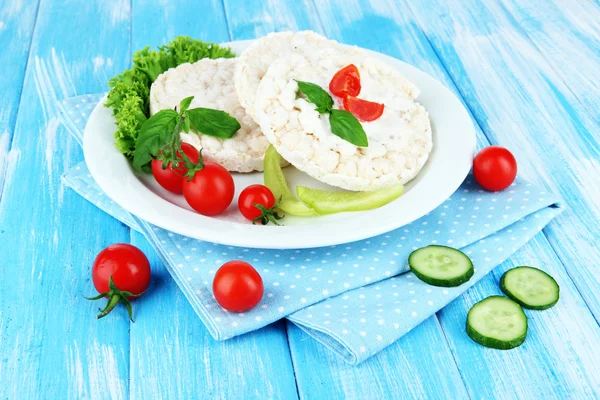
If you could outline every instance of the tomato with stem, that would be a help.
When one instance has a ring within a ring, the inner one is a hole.
[[[151,276],[150,264],[144,253],[136,247],[129,244],[120,243],[108,246],[98,254],[92,267],[92,278],[94,286],[100,294],[94,297],[86,298],[89,300],[108,299],[108,303],[97,317],[99,319],[105,317],[120,303],[124,304],[133,323],[132,309],[130,301],[142,295],[148,288]]]
[[[187,168],[180,152],[177,151],[176,157],[181,160],[176,167],[173,167],[173,162],[163,159],[161,152],[157,159],[152,159],[151,166],[152,173],[157,182],[164,188],[169,191],[178,194],[183,193],[183,186],[184,176],[187,172]],[[199,153],[197,149],[188,143],[181,143],[181,152],[182,150],[193,164],[197,163],[199,159]]]
[[[200,153],[200,159],[196,165],[190,166],[183,183],[183,193],[186,200],[193,209],[202,215],[211,216],[217,215],[225,211],[231,203],[233,199],[235,191],[234,181],[230,173],[220,164],[209,162],[204,163]]]
[[[272,192],[268,187],[258,184],[248,186],[242,191],[238,200],[238,207],[242,215],[247,219],[253,222],[253,224],[260,221],[264,225],[269,224],[267,223],[271,222],[278,226],[280,224],[276,221],[282,218],[275,210],[278,207],[274,196]]]

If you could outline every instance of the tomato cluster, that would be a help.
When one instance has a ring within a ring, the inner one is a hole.
[[[161,159],[154,159],[151,164],[152,173],[158,183],[165,189],[177,194],[183,193],[184,197],[190,206],[200,214],[211,216],[219,214],[226,210],[234,196],[235,188],[232,176],[226,169],[217,163],[203,162],[200,154],[196,148],[186,143],[181,143],[181,149],[189,161],[194,167],[194,171],[190,171],[180,152],[177,152],[176,157],[182,160],[175,168],[170,161],[165,168]]]
[[[194,210],[203,215],[212,216],[220,214],[226,210],[232,202],[235,192],[234,180],[229,172],[219,164],[210,162],[203,162],[201,155],[194,147],[186,143],[181,143],[181,149],[188,159],[184,160],[181,154],[177,152],[176,157],[182,160],[174,168],[171,161],[164,168],[164,162],[159,159],[154,159],[151,164],[152,173],[158,183],[168,191],[178,194],[183,194],[187,202]],[[274,196],[270,189],[262,185],[251,185],[244,189],[239,197],[238,207],[242,215],[250,221],[265,224],[272,222],[277,225],[277,220],[281,218],[275,210],[277,206]],[[186,165],[193,165],[191,172]]]
[[[361,99],[357,97],[360,93],[361,89],[360,73],[354,64],[350,64],[343,68],[336,73],[330,82],[329,87],[330,92],[336,96],[342,98],[344,109],[352,114],[361,121],[366,122],[373,121],[379,118],[383,113],[384,109],[384,105],[382,104]]]

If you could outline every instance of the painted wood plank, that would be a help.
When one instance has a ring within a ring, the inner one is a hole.
[[[0,203],[0,249],[3,259],[0,278],[0,398],[7,398],[126,398],[128,391],[128,323],[125,314],[120,312],[101,322],[95,322],[97,305],[82,298],[94,292],[90,277],[90,267],[97,252],[109,243],[128,240],[128,230],[72,192],[64,189],[59,177],[67,167],[81,160],[81,150],[60,125],[54,114],[56,98],[101,90],[104,77],[124,68],[128,61],[128,3],[112,3],[110,7],[103,1],[72,0],[59,3],[43,0],[40,5],[13,138],[14,164],[10,165],[6,175],[4,194]],[[93,64],[95,57],[113,61]],[[111,19],[113,10],[118,10],[117,17]],[[33,2],[21,2],[25,8]]]
[[[136,311],[143,312],[146,310],[147,306],[147,304],[141,302],[136,305]],[[119,19],[118,14],[119,16],[119,13],[112,10],[110,19],[115,18]],[[76,393],[81,396],[84,396],[86,393],[82,384],[81,389]],[[106,231],[103,237],[112,238],[114,237],[114,233],[108,234]],[[72,364],[76,367],[73,369],[75,375],[74,376],[78,373],[77,363],[76,362]],[[89,262],[91,262],[91,258],[89,257],[93,257],[94,252],[92,252],[92,253],[88,255],[87,265],[89,265]],[[13,204],[17,204],[15,199],[15,195],[13,195],[12,198]],[[540,246],[540,249],[542,249],[542,251],[546,251],[546,247],[544,246]],[[93,219],[95,215],[94,213],[89,213],[92,214],[91,217],[87,217],[89,218],[93,220]],[[78,204],[80,205],[78,206],[85,207],[84,202]],[[5,202],[1,203],[3,204],[2,209],[6,208],[7,206],[4,205]],[[63,247],[61,247],[61,250],[66,250],[66,248],[63,244]],[[13,336],[4,336],[3,334],[2,338],[4,339],[6,337],[15,337]],[[155,384],[162,384],[165,382],[159,381]],[[184,384],[185,382],[186,381],[181,381],[177,384]],[[216,354],[211,351],[207,352],[210,354]],[[76,379],[73,381],[79,383],[80,381]],[[4,218],[0,217],[1,218],[0,221],[4,221]],[[134,242],[137,243],[137,239],[134,238]],[[97,245],[98,249],[102,247],[103,246],[98,246]],[[53,255],[58,254],[60,254],[55,252],[56,253],[52,253]],[[33,258],[28,258],[28,260],[33,260]],[[74,232],[79,232],[81,231],[74,230]],[[10,184],[11,188],[13,187],[12,183]],[[148,349],[149,347],[152,351],[152,347],[148,346]],[[175,391],[171,393],[180,393]],[[585,391],[583,392],[577,392],[580,393],[586,393]],[[4,310],[4,307],[0,308],[0,309]],[[73,354],[77,353],[75,352],[77,351],[73,351]],[[77,359],[79,357],[74,357],[74,359]],[[56,364],[60,366],[60,362]],[[383,32],[380,32],[381,35],[383,35]],[[101,220],[102,219],[97,219],[101,222],[104,222],[99,220]],[[527,260],[531,259],[528,256]],[[112,17],[115,15],[117,15],[117,17]],[[0,211],[0,215],[2,215],[1,210]],[[323,394],[323,392],[318,392],[321,394]],[[69,199],[69,201],[74,201],[70,199]],[[0,347],[4,348],[4,346],[0,346]],[[341,371],[341,369],[339,370],[335,370],[337,371]],[[158,361],[154,360],[155,363]],[[589,388],[590,386],[588,385],[587,387]],[[219,376],[217,375],[212,375],[215,376]],[[70,217],[73,218],[73,216]],[[184,304],[187,305],[187,303]],[[4,330],[1,331],[4,332]],[[12,173],[11,176],[13,175]],[[21,193],[23,192],[18,192]],[[35,346],[34,349],[35,351]],[[339,374],[342,375],[344,374]],[[319,381],[314,381],[317,382]],[[51,392],[54,393],[56,392]],[[93,392],[96,393],[98,392]],[[336,392],[339,393],[341,392]]]
[[[588,186],[587,202],[573,196],[572,202],[579,206],[573,209],[583,222],[586,228],[583,232],[579,232],[579,226],[572,226],[565,217],[562,224],[549,226],[546,230],[546,234],[562,260],[573,267],[572,275],[598,320],[600,322],[600,302],[597,295],[599,289],[600,271],[593,259],[599,254],[593,240],[593,235],[598,236],[598,226],[594,223],[600,216],[597,200],[600,195],[598,191],[598,180],[588,182],[588,178],[597,178],[600,171],[600,152],[598,144],[600,140],[600,97],[597,92],[600,85],[600,5],[590,1],[575,2],[567,1],[552,1],[539,8],[534,2],[518,2],[507,0],[503,2],[507,10],[548,61],[549,64],[574,95],[570,101],[579,101],[596,125],[589,128],[593,136],[592,143],[583,142],[582,146],[589,149],[589,153],[583,157],[576,153],[568,156],[569,164],[567,171],[572,171],[572,179],[582,187]],[[581,236],[592,240],[587,242],[579,246]],[[595,202],[595,207],[588,209],[588,202]],[[597,250],[591,254],[587,253],[590,248]],[[571,237],[575,233],[580,236]]]
[[[544,230],[550,242],[597,320],[600,320],[600,302],[597,295],[600,291],[600,250],[594,240],[599,234],[600,204],[597,200],[600,194],[600,130],[582,105],[532,44],[514,25],[497,3],[482,3],[474,1],[461,1],[451,5],[437,1],[433,4],[440,9],[434,14],[428,12],[432,4],[420,0],[409,4],[413,11],[489,139],[513,150],[517,159],[521,176],[560,194],[570,208]]]
[[[357,2],[353,4],[332,1],[320,3],[319,9],[326,33],[331,37],[345,42],[377,50],[413,64],[436,77],[449,87],[455,89],[452,80],[413,18],[406,12],[406,8],[394,2]],[[580,346],[564,346],[558,351],[541,342],[529,341],[530,351],[525,355],[519,352],[519,358],[529,362],[512,365],[514,359],[501,352],[496,355],[498,359],[486,361],[481,347],[473,345],[468,354],[472,359],[481,360],[474,367],[465,363],[464,358],[459,361],[462,377],[472,398],[479,398],[486,393],[481,387],[491,378],[510,393],[516,388],[526,392],[521,388],[533,382],[532,386],[551,396],[556,393],[553,386],[543,386],[548,382],[545,378],[551,374],[558,381],[557,385],[563,389],[581,385],[584,394],[597,385],[595,378],[587,376],[579,380],[578,372],[584,364],[546,365],[544,357],[537,357],[538,351],[548,359],[584,359],[593,372],[596,364]],[[563,329],[571,324],[577,327],[577,332],[571,332],[567,340],[597,333],[594,322],[571,283],[569,289],[567,312],[574,301],[583,312],[582,320],[562,313],[558,316],[545,314],[540,324],[543,330],[556,325]],[[540,255],[549,260],[557,260],[556,255],[541,235],[524,248],[528,257],[522,257],[522,263],[539,264]],[[451,332],[446,330],[444,335],[455,349],[455,340],[470,341],[464,331],[465,316],[468,309],[464,304],[462,308],[455,306],[452,312],[446,314],[455,321],[458,328]],[[492,275],[486,278],[477,287],[497,287],[497,278]],[[318,380],[321,372],[313,368],[305,374],[309,381]],[[555,268],[556,274],[570,283],[559,261]],[[480,147],[490,143],[479,129],[478,139]],[[304,387],[301,373],[296,372],[301,395]],[[432,342],[421,342],[422,351],[426,351]],[[495,371],[495,376],[481,375],[486,370]],[[506,368],[495,368],[493,364],[501,361]],[[442,379],[443,375],[432,373],[434,382],[438,379]],[[409,379],[401,375],[397,380]],[[393,352],[393,346],[384,352]],[[520,376],[529,376],[529,379],[520,379]],[[398,342],[402,346],[405,337]],[[394,367],[398,372],[403,368]],[[341,14],[337,11],[341,9],[345,11]],[[365,364],[376,361],[367,360]],[[291,340],[292,349],[295,343]]]
[[[0,86],[2,90],[0,94],[0,197],[1,199],[5,172],[9,162],[14,161],[15,153],[10,153],[10,145],[16,120],[18,108],[33,31],[39,1],[32,1],[26,6],[20,0],[8,0],[0,4],[0,46],[3,50],[0,54],[0,63],[3,67],[3,72],[0,76]]]
[[[528,1],[502,0],[503,5],[515,20],[521,29],[539,50],[558,76],[562,79],[573,94],[582,104],[595,122],[600,126],[600,98],[597,93],[600,83],[600,6],[592,0],[582,1],[559,0],[547,1],[542,8],[536,2]]]
[[[357,367],[350,366],[292,324],[288,324],[288,335],[293,358],[299,394],[304,398],[384,398],[392,395],[399,398],[466,398],[466,392],[448,348],[444,344],[444,338],[436,319],[432,318],[422,325],[412,334],[408,335],[389,349]],[[328,35],[336,39],[348,39],[337,34],[336,27],[347,26],[349,31],[354,28],[356,37],[361,37],[361,31],[378,32],[379,20],[359,26],[346,25],[348,16],[346,10],[356,10],[345,3],[336,9],[344,11],[333,14],[337,5],[319,2],[320,15],[310,7],[301,7],[297,2],[293,14],[296,20],[274,17],[290,6],[285,2],[255,3],[245,9],[236,17],[229,15],[229,24],[233,40],[262,36],[270,31],[309,29],[322,33],[321,20]],[[246,21],[254,21],[258,26],[252,31],[246,28]],[[234,1],[226,9],[239,6]],[[388,22],[382,29],[390,27]],[[333,21],[341,21],[339,26]],[[431,346],[431,342],[441,346]],[[288,10],[285,15],[290,15]]]
[[[161,398],[254,398],[295,399],[297,395],[293,369],[284,326],[280,323],[225,342],[218,342],[213,339],[145,239],[136,233],[133,237],[133,243],[143,249],[146,254],[151,255],[155,279],[148,297],[136,304],[136,323],[131,325],[131,399]],[[219,1],[190,2],[182,3],[135,0],[133,4],[132,35],[132,49],[136,49],[165,43],[179,35],[187,35],[204,40],[219,42],[230,41],[223,6]]]
[[[229,32],[232,40],[244,40],[257,38],[272,32],[287,31],[312,30],[316,32],[322,32],[318,14],[312,1],[308,0],[293,1],[277,0],[267,2],[259,0],[222,0],[228,17]]]
[[[596,355],[600,353],[600,332],[592,315],[556,255],[547,251],[548,243],[543,235],[539,233],[538,238],[492,272],[491,276],[474,287],[439,313],[440,321],[472,399],[563,399],[567,398],[594,399],[600,391],[600,361]],[[521,265],[533,265],[544,269],[556,279],[561,289],[559,303],[551,309],[544,311],[525,310],[528,320],[528,336],[524,345],[509,351],[501,351],[485,348],[471,341],[465,333],[466,314],[473,304],[491,295],[502,295],[499,286],[500,277],[506,270]]]
[[[588,349],[599,347],[599,332],[562,263],[548,248],[545,237],[540,235],[514,258],[506,263],[462,298],[440,313],[440,319],[471,396],[486,398],[500,397],[511,398],[526,398],[530,396],[554,398],[564,398],[564,393],[576,393],[581,398],[590,397],[599,390],[597,372],[599,365]],[[504,40],[510,33],[504,30],[496,43],[486,48],[485,56],[476,51],[477,66],[471,65],[468,71],[453,73],[470,60],[466,57],[457,59],[445,56],[461,48],[461,40],[484,45],[487,36],[468,30],[487,29],[498,32],[489,22],[482,25],[481,21],[497,21],[498,16],[485,15],[473,4],[445,5],[411,1],[411,7],[452,77],[459,85],[461,92],[487,134],[489,119],[496,116],[493,112],[509,103],[513,107],[530,108],[526,100],[535,96],[512,90],[508,93],[501,89],[514,77],[532,70],[531,62],[523,69],[504,70],[502,61],[518,55]],[[525,346],[509,352],[494,352],[471,343],[464,333],[464,317],[473,302],[493,293],[498,293],[497,284],[500,274],[508,267],[522,264],[539,266],[547,270],[559,280],[563,288],[561,303],[551,312],[528,314],[532,320],[532,332]],[[508,114],[517,120],[508,123],[513,127],[521,127],[530,132],[520,132],[519,138],[515,138],[513,144],[517,153],[526,139],[535,135],[537,120],[532,123],[530,119],[518,120],[519,115],[502,110],[504,120]],[[495,71],[495,75],[487,75],[486,85],[462,85],[479,70]],[[521,173],[531,176],[552,164],[551,160],[537,166],[521,163]],[[494,141],[499,139],[503,143],[515,130],[505,129],[488,136]],[[554,91],[534,95],[541,101],[551,102]],[[474,99],[474,92],[491,93],[484,103],[480,98]],[[491,48],[504,50],[498,58],[490,57]],[[460,38],[443,31],[453,26],[460,34]],[[454,18],[465,18],[458,21],[449,21],[440,16],[448,16],[451,10]],[[568,125],[556,117],[555,124]],[[464,17],[470,12],[474,14],[470,20]],[[430,12],[433,6],[437,11],[435,15]],[[534,156],[540,152],[530,152],[528,156]],[[490,80],[498,84],[490,86]]]
[[[467,399],[466,391],[436,318],[430,318],[383,351],[357,366],[350,365],[288,321],[288,331],[300,397],[306,399],[385,399],[389,398],[408,399]]]

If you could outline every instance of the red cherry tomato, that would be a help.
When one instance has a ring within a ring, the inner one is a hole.
[[[330,80],[329,89],[333,95],[340,97],[346,97],[347,95],[356,96],[360,93],[361,87],[359,71],[355,65],[351,64],[336,72],[331,81]]]
[[[151,273],[149,261],[142,251],[136,247],[128,244],[114,244],[104,249],[97,255],[92,268],[92,277],[93,283],[96,289],[100,294],[90,300],[96,300],[104,297],[108,297],[108,303],[106,307],[98,316],[99,319],[105,316],[120,302],[125,303],[131,319],[131,307],[128,301],[134,299],[146,291],[150,282]]]
[[[473,171],[476,181],[485,189],[491,191],[500,191],[509,187],[513,182],[517,174],[517,164],[515,158],[511,152],[505,148],[498,146],[490,146],[481,150],[474,159],[473,164]]]
[[[211,216],[219,214],[226,210],[232,201],[235,190],[234,181],[231,175],[225,168],[220,165],[215,163],[207,162],[202,170],[196,172],[191,180],[184,179],[183,186],[183,193],[186,200],[191,207],[199,213],[207,216]]]
[[[233,312],[243,312],[251,309],[257,305],[262,298],[264,290],[262,278],[254,268],[249,264],[242,261],[231,261],[222,265],[216,273],[213,282],[213,293],[217,303],[227,310]]]
[[[155,159],[151,163],[151,167],[153,175],[158,183],[164,188],[174,193],[181,194],[183,191],[183,176],[187,171],[184,162],[180,162],[176,168],[173,168],[170,161],[166,169],[162,169],[162,161]],[[193,164],[197,163],[199,159],[199,153],[197,149],[188,143],[181,143],[181,148]],[[177,157],[182,158],[178,151]]]
[[[257,184],[246,187],[241,193],[238,200],[238,207],[242,215],[249,220],[254,220],[264,214],[260,209],[255,206],[255,204],[260,205],[267,209],[274,207],[276,203],[274,196],[270,189],[263,185]]]
[[[344,97],[343,104],[345,109],[350,112],[361,121],[366,122],[373,121],[379,118],[383,114],[384,108],[384,104],[377,103],[364,100],[351,96]]]

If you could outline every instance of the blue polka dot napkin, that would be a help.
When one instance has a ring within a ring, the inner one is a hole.
[[[171,274],[215,339],[221,340],[255,330],[282,318],[287,318],[350,363],[356,364],[383,349],[453,300],[522,246],[562,210],[558,198],[519,179],[508,189],[499,193],[484,192],[469,177],[454,194],[434,211],[407,226],[377,237],[348,244],[315,249],[293,250],[259,250],[220,245],[188,238],[154,226],[126,212],[103,194],[82,162],[63,175],[64,182],[92,203],[124,223],[144,234],[159,254]],[[424,284],[408,271],[407,258],[411,251],[430,244],[441,244],[460,248],[470,256],[475,266],[475,276],[467,283],[457,288],[440,288]],[[234,259],[244,260],[254,265],[264,279],[265,296],[256,308],[244,313],[230,313],[218,306],[212,295],[211,284],[216,270],[225,262]],[[62,100],[58,107],[65,126],[80,143],[87,117],[103,94],[96,94]]]

